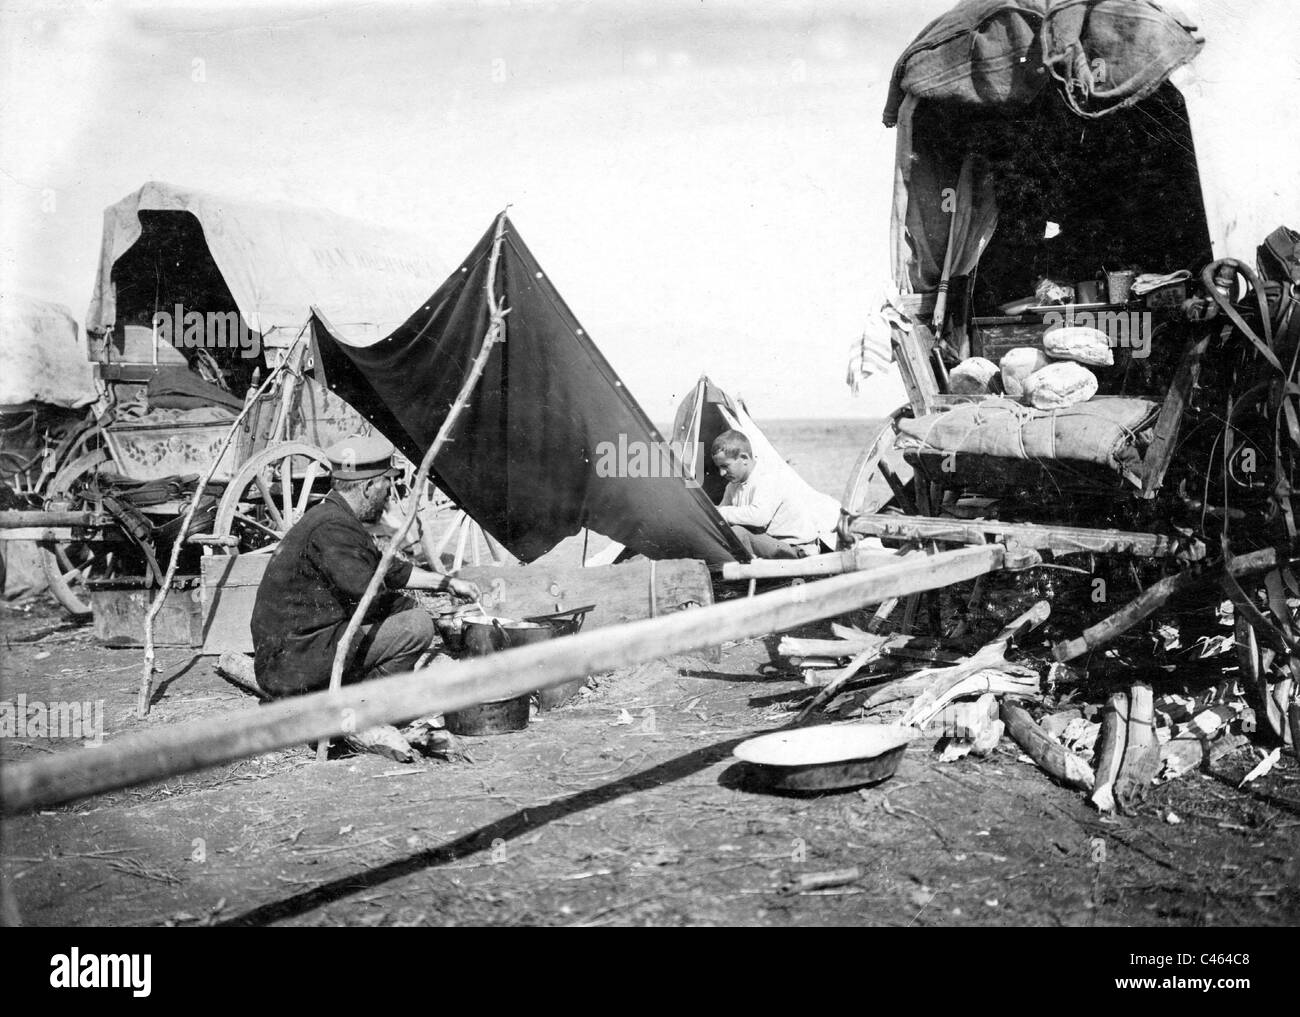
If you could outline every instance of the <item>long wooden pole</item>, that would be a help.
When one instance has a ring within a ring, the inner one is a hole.
[[[153,636],[154,622],[167,597],[170,585],[178,567],[180,553],[186,541],[187,534],[206,487],[211,480],[244,420],[273,380],[285,372],[305,333],[305,325],[280,363],[268,373],[267,377],[251,397],[247,399],[243,408],[232,422],[220,447],[196,487],[183,518],[178,535],[172,547],[170,559],[159,590],[146,613],[144,621],[144,643],[145,651],[137,703],[137,715],[143,719],[149,712],[152,693],[155,653]]]
[[[1086,629],[1077,638],[1057,642],[1053,647],[1053,655],[1057,661],[1071,660],[1101,647],[1150,616],[1176,596],[1215,585],[1226,575],[1238,578],[1268,571],[1278,566],[1276,549],[1266,548],[1234,557],[1226,569],[1221,565],[1215,569],[1183,572],[1158,581],[1115,613]]]
[[[329,690],[339,690],[352,646],[363,619],[384,580],[386,572],[418,513],[429,470],[448,439],[460,414],[478,382],[493,348],[504,336],[506,311],[497,304],[495,292],[496,271],[504,233],[505,211],[497,217],[486,285],[486,297],[490,314],[490,323],[480,349],[448,413],[431,444],[423,456],[411,485],[403,521],[385,549],[378,565],[353,613],[337,647],[331,671]],[[318,746],[318,759],[323,762],[327,758],[328,740],[323,739]],[[439,563],[430,560],[429,567],[436,570]],[[457,551],[457,567],[462,553]]]
[[[958,543],[981,543],[987,540],[1013,540],[1022,547],[1066,553],[1128,553],[1145,557],[1174,557],[1182,550],[1175,541],[1162,534],[1128,531],[1011,523],[994,520],[964,520],[942,517],[906,515],[865,514],[855,518],[850,528],[854,534],[912,540],[935,540]]]
[[[729,562],[722,566],[722,579],[729,581],[775,578],[816,577],[869,569],[897,562],[901,556],[900,552],[879,549],[862,548],[814,555],[796,559],[755,559],[747,563]]]
[[[985,545],[904,560],[896,565],[862,573],[852,573],[759,595],[579,634],[470,659],[431,672],[421,671],[360,683],[212,718],[130,734],[93,748],[75,750],[0,769],[0,813],[13,814],[181,774],[385,723],[395,723],[552,687],[579,677],[786,629],[861,608],[866,604],[971,579],[1001,568],[1006,553],[1000,545]]]

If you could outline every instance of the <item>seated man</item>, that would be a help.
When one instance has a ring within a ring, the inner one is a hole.
[[[836,500],[813,489],[787,464],[760,462],[754,454],[749,439],[739,430],[727,430],[715,437],[710,450],[713,461],[727,485],[718,509],[744,547],[757,558],[797,558],[837,548],[836,531],[842,510]]]
[[[391,489],[393,445],[381,437],[352,436],[326,450],[332,468],[332,489],[325,499],[310,508],[277,546],[257,592],[251,621],[256,682],[268,693],[277,698],[327,689],[337,646],[380,561],[380,551],[362,523],[378,520]],[[431,617],[412,600],[395,592],[401,588],[449,590],[463,597],[479,597],[476,585],[394,561],[354,640],[344,682],[349,683],[408,671],[433,641],[436,632]]]

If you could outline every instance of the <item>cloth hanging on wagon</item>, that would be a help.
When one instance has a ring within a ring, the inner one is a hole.
[[[1135,471],[1141,464],[1160,405],[1150,400],[1126,397],[1098,397],[1062,410],[1038,410],[1007,399],[990,399],[954,406],[944,411],[898,422],[903,446],[944,452],[978,454],[1005,458],[1093,463],[1121,473]]]
[[[654,559],[689,557],[716,564],[748,558],[702,490],[687,483],[680,462],[573,315],[508,219],[500,250],[495,289],[501,306],[508,309],[505,342],[493,348],[481,379],[432,469],[437,484],[490,534],[521,560],[531,562],[585,526]],[[330,389],[356,407],[411,460],[419,461],[439,430],[483,342],[490,321],[486,293],[495,230],[490,228],[458,270],[396,331],[370,346],[350,345],[314,312],[311,325],[317,367]]]

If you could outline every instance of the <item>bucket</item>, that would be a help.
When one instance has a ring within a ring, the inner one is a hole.
[[[1110,304],[1124,304],[1128,301],[1136,274],[1132,269],[1106,273],[1107,283],[1108,299]]]

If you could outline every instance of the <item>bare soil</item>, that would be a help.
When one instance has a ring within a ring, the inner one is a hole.
[[[1007,740],[989,758],[940,763],[928,740],[911,745],[896,776],[874,787],[801,799],[754,792],[730,752],[740,740],[784,723],[810,693],[776,654],[776,638],[728,645],[720,661],[679,657],[598,677],[597,689],[569,706],[542,715],[523,733],[467,740],[474,762],[403,766],[369,755],[318,763],[305,746],[3,822],[2,871],[25,925],[603,925],[1292,925],[1300,919],[1300,767],[1287,755],[1268,776],[1239,791],[1236,785],[1258,757],[1248,748],[1218,762],[1213,773],[1196,773],[1155,789],[1137,816],[1102,819],[1077,792],[1056,786]],[[42,600],[1,607],[5,641],[0,697],[6,700],[104,700],[108,742],[130,731],[248,708],[254,701],[216,675],[213,661],[179,649],[159,651],[165,679],[147,721],[133,716],[141,651],[103,648]],[[0,741],[0,764],[80,748],[67,740],[7,738]],[[857,877],[820,889],[800,889],[799,877],[856,867]]]

